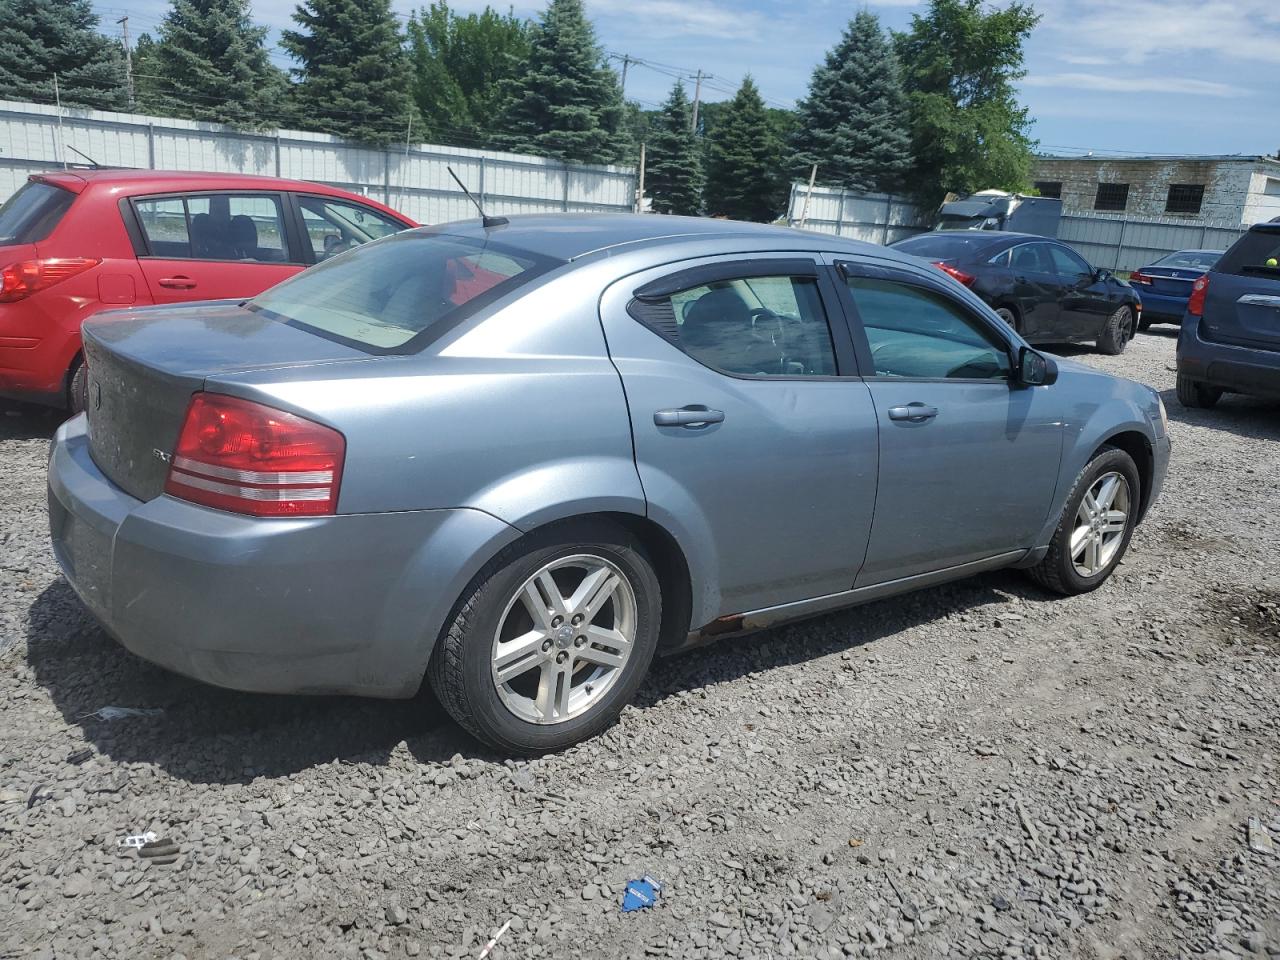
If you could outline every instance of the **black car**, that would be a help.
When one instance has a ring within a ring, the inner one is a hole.
[[[985,299],[1023,338],[1033,343],[1095,342],[1099,351],[1112,355],[1122,353],[1133,335],[1141,315],[1141,301],[1136,291],[1105,269],[1095,269],[1064,243],[1036,235],[990,231],[940,231],[910,237],[891,245],[896,249],[928,260]]]

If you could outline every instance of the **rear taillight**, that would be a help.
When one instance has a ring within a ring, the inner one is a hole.
[[[45,258],[28,260],[10,264],[0,269],[0,302],[13,302],[21,300],[98,265],[102,260],[93,258]]]
[[[168,494],[194,503],[243,514],[279,517],[326,515],[335,513],[345,450],[345,438],[334,429],[258,403],[234,397],[204,392],[193,395],[173,456],[164,490]]]
[[[1202,316],[1210,277],[1206,274],[1198,278],[1193,284],[1187,307],[1188,314],[1197,317]]]
[[[1144,274],[1140,271],[1134,271],[1130,274],[1128,282],[1132,285],[1151,285],[1153,281],[1152,278]]]
[[[935,262],[934,265],[966,286],[972,286],[976,278],[973,276],[945,262]]]

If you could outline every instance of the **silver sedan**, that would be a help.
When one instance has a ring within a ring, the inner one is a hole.
[[[62,426],[52,446],[49,477],[52,545],[68,581],[107,629],[135,654],[207,682],[245,690],[411,697],[426,677],[457,721],[501,751],[557,750],[601,731],[633,696],[655,654],[1000,567],[1021,567],[1058,594],[1085,593],[1106,581],[1160,490],[1170,452],[1162,403],[1152,389],[1034,351],[972,294],[926,263],[881,247],[776,228],[710,220],[609,216],[526,217],[424,228],[375,242],[321,264],[247,302],[135,309],[85,325],[88,412]]]

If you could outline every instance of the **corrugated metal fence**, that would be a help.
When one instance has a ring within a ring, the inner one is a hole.
[[[1189,223],[1170,219],[1118,217],[1082,214],[1069,214],[1062,217],[1059,230],[1059,238],[1070,245],[1095,266],[1124,271],[1130,271],[1151,263],[1169,253],[1185,249],[1226,249],[1245,232],[1246,228],[1238,224],[1214,223]]]
[[[806,229],[869,242],[887,244],[926,230],[920,210],[905,200],[886,194],[862,193],[831,187],[815,186],[810,197],[807,183],[792,183],[788,219],[792,225]]]
[[[629,167],[570,165],[534,156],[428,145],[380,149],[352,144],[326,135],[295,131],[246,132],[219,125],[113,112],[63,109],[61,115],[51,106],[0,100],[0,199],[7,198],[30,174],[87,162],[80,152],[103,166],[241,173],[283,177],[327,183],[379,199],[424,224],[475,216],[474,209],[446,172],[450,165],[493,214],[569,211],[627,212],[634,207],[635,171]]]

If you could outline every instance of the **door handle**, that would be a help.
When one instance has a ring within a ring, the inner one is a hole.
[[[913,402],[909,404],[891,407],[888,411],[889,418],[896,421],[919,422],[925,422],[938,416],[938,408],[919,402]]]
[[[160,278],[158,282],[160,286],[175,289],[189,289],[193,288],[197,285],[196,281],[188,277],[179,275],[177,276]]]
[[[653,419],[656,426],[677,426],[689,428],[700,427],[723,422],[725,418],[724,412],[719,410],[711,409],[703,405],[690,405],[677,409],[667,409],[655,411]]]

